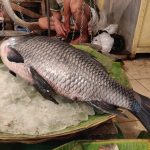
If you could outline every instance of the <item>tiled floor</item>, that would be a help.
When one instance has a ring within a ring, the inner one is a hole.
[[[140,58],[130,61],[129,60],[124,62],[125,66],[124,68],[125,68],[127,75],[132,86],[135,91],[141,94],[150,98],[150,57],[148,58]],[[130,119],[126,119],[121,117],[117,117],[117,121],[121,129],[125,136],[125,137],[130,138],[136,138],[141,131],[145,130],[144,128],[138,120],[132,115],[128,112],[126,112],[126,113],[129,118]]]
[[[129,78],[131,84],[134,90],[139,93],[145,96],[150,97],[150,58],[141,58],[139,59],[138,59],[130,61],[125,61],[125,66],[126,72]]]

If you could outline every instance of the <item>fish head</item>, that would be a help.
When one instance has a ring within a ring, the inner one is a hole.
[[[15,37],[11,37],[7,39],[5,38],[2,42],[0,48],[0,50],[3,50],[4,47],[14,47],[18,44],[20,44],[24,42],[24,41],[28,39],[26,36],[19,36]]]
[[[0,46],[0,55],[3,62],[5,62],[5,59],[9,58],[8,57],[8,56],[12,50],[12,48],[13,50],[14,48],[17,53],[17,48],[16,50],[15,48],[17,44],[22,43],[24,41],[24,37],[10,37],[12,38],[5,39],[3,40]]]
[[[18,75],[26,80],[31,83],[32,83],[32,78],[28,67],[25,65],[24,60],[24,59],[19,52],[17,48],[16,50],[16,46],[26,41],[24,40],[27,40],[27,37],[23,36],[18,36],[20,37],[12,37],[5,40],[1,43],[0,48],[0,56],[2,61],[7,68],[12,72],[17,75]]]

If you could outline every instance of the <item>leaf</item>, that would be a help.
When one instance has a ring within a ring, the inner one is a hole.
[[[119,150],[149,150],[150,148],[150,144],[148,140],[108,140],[106,141],[74,141],[66,144],[57,148],[53,149],[54,150],[73,150],[71,149],[76,148],[77,143],[80,144],[80,149],[78,150],[99,150],[100,147],[112,144],[116,144],[118,146]]]
[[[144,131],[142,131],[138,137],[138,138],[143,139],[150,139],[150,133],[148,133]]]

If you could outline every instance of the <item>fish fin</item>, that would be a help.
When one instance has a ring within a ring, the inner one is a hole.
[[[34,86],[39,92],[43,97],[55,103],[55,104],[59,104],[58,103],[53,97],[54,94],[55,96],[55,93],[51,86],[48,84],[46,80],[41,77],[43,76],[40,76],[36,70],[32,67],[30,67],[30,71],[32,75],[33,81],[34,79]]]
[[[9,73],[16,77],[16,73],[10,70],[9,69]]]
[[[9,47],[11,51],[8,53],[7,59],[11,62],[20,63],[24,63],[24,59],[23,58],[19,53],[19,52],[14,49],[15,48]]]
[[[135,107],[134,107],[133,111],[131,111],[142,123],[149,133],[150,133],[150,98],[144,96],[137,93],[135,94],[138,95],[136,98],[138,102],[139,106],[139,108]]]
[[[88,105],[89,104],[97,109],[106,113],[114,114],[122,116],[126,118],[128,117],[124,114],[123,114],[121,110],[118,110],[118,107],[107,103],[107,102],[95,100],[93,101],[88,101]]]

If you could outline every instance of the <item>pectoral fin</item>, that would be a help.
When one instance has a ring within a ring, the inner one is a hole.
[[[50,100],[56,104],[58,104],[58,102],[54,99],[54,95],[56,95],[53,89],[47,82],[44,78],[43,80],[43,77],[39,75],[37,71],[32,67],[30,67],[30,71],[32,75],[33,81],[34,79],[34,86],[39,92],[43,97],[49,100]]]
[[[8,48],[12,51],[9,51],[7,58],[10,62],[20,63],[24,63],[24,59],[23,58],[19,53],[18,51],[11,47]]]

